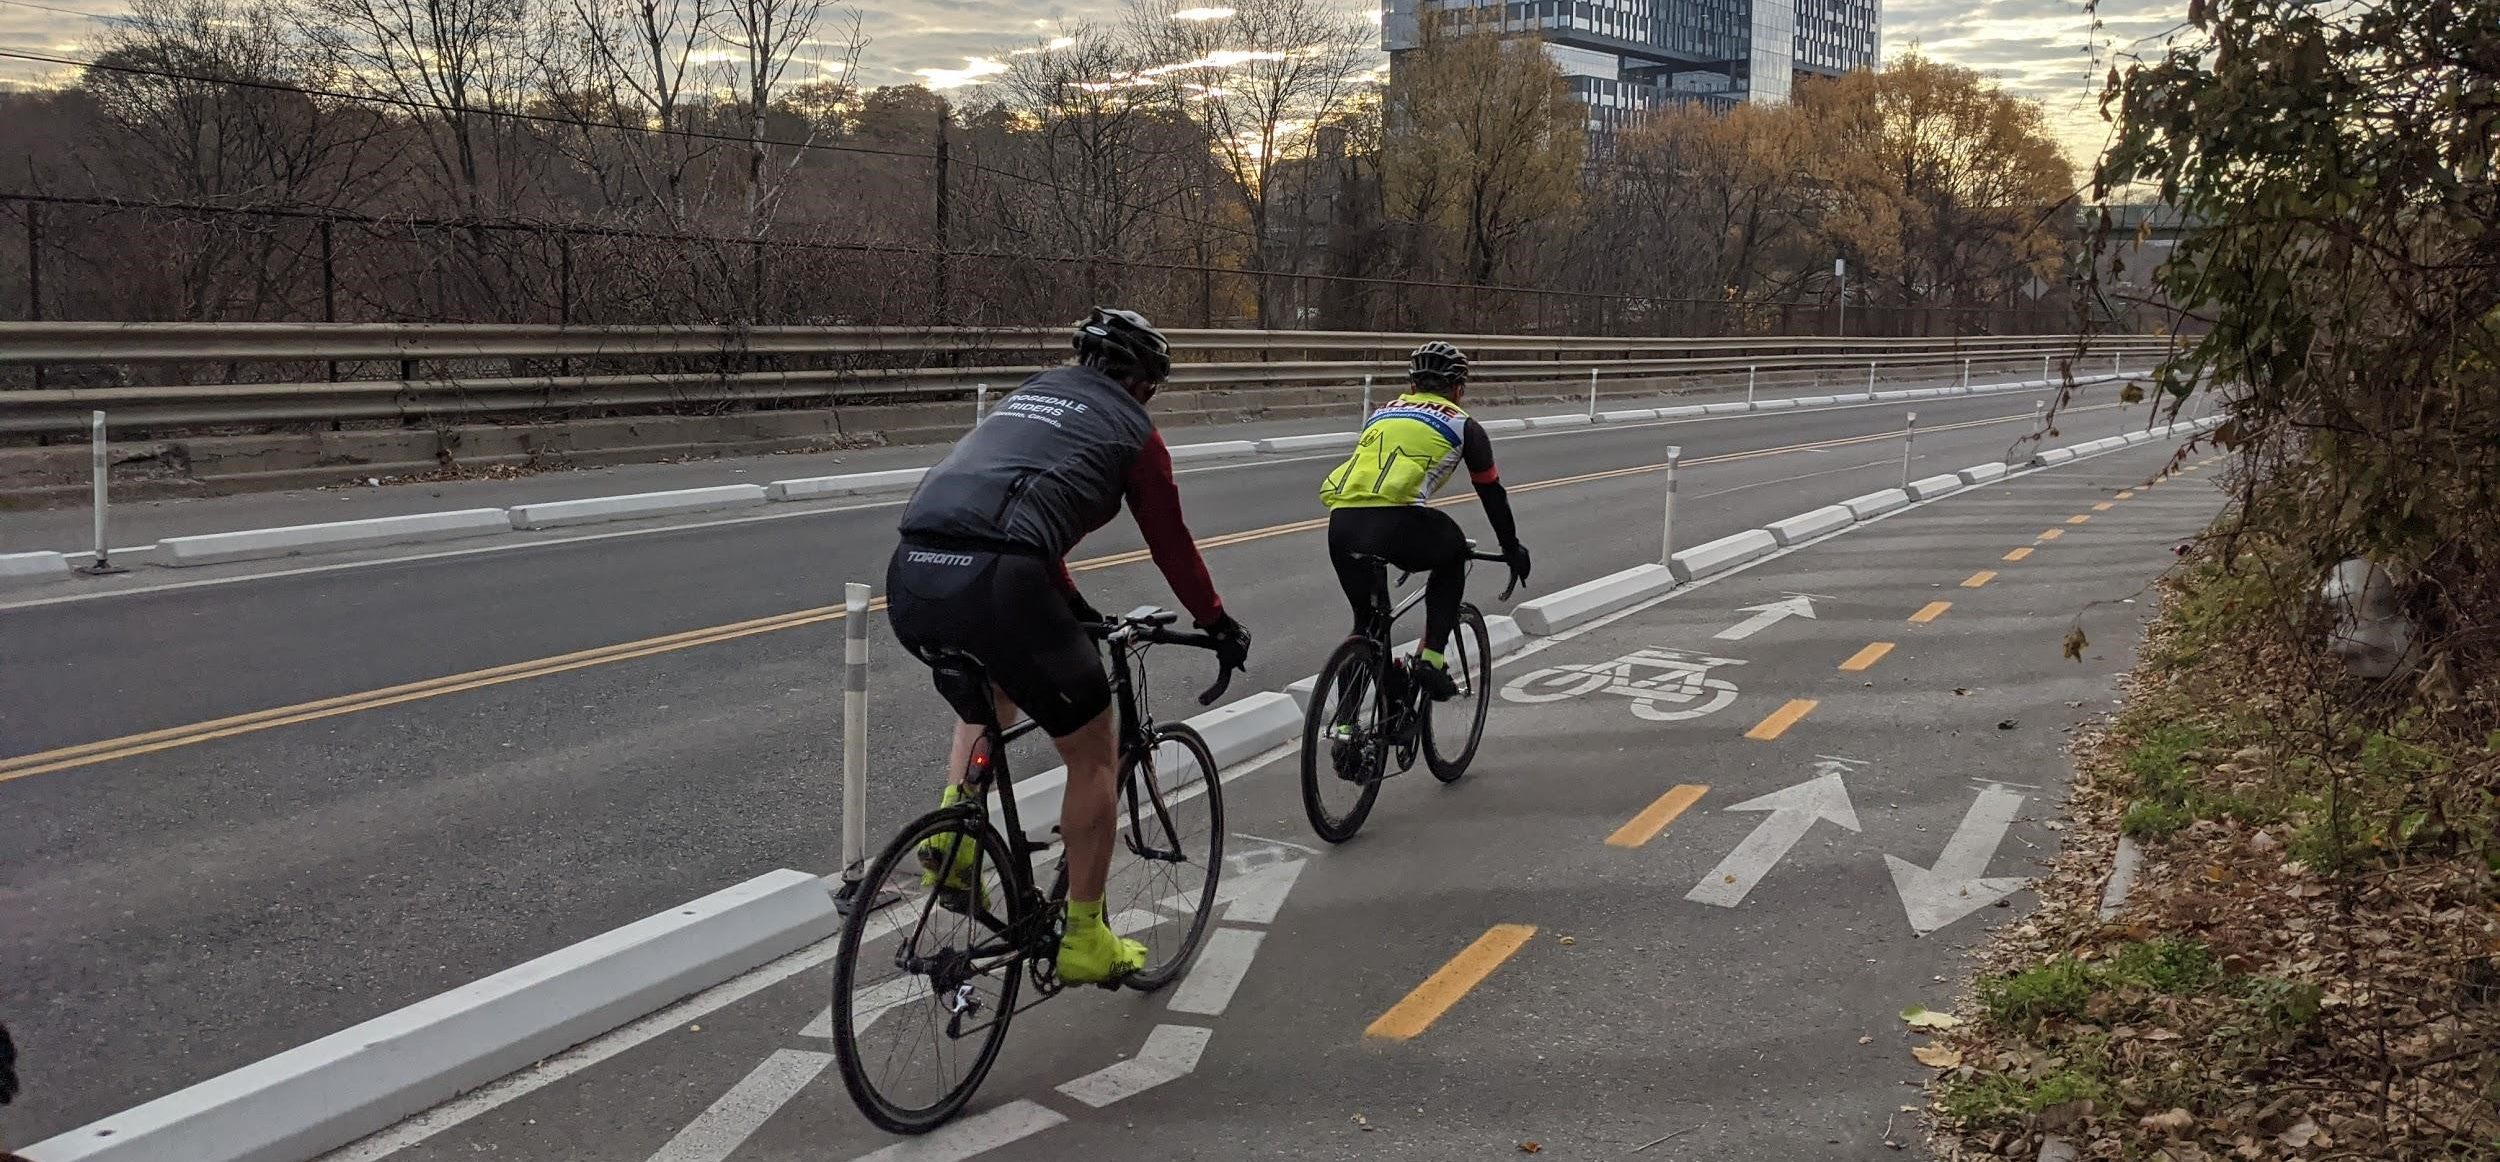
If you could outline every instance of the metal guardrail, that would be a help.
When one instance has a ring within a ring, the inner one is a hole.
[[[164,428],[359,420],[401,420],[739,403],[790,404],[954,399],[983,381],[1005,386],[1040,368],[1030,363],[961,366],[967,355],[1030,356],[1064,350],[1065,328],[560,327],[445,324],[210,324],[0,323],[0,365],[319,364],[398,363],[404,378],[334,382],[258,382],[0,390],[0,433],[57,434],[82,431],[92,409],[110,410],[116,428]],[[1617,380],[1760,370],[1769,373],[1903,367],[2073,357],[2088,346],[2094,357],[2146,358],[2169,348],[2167,338],[2052,336],[1851,339],[1816,336],[1677,338],[1452,336],[1477,355],[1477,378],[1511,384],[1584,382],[1590,370]],[[1404,349],[1432,336],[1398,333],[1181,330],[1169,333],[1180,356],[1171,382],[1186,387],[1347,385],[1402,373]],[[419,365],[572,360],[714,361],[717,369],[584,374],[497,374],[475,366],[422,377]],[[956,366],[860,366],[749,371],[750,358],[896,361],[901,356],[944,357]],[[1255,362],[1187,358],[1240,353],[1264,356]],[[1319,352],[1368,358],[1312,359]]]

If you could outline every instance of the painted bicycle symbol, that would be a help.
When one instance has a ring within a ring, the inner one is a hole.
[[[1696,718],[1715,712],[1732,702],[1739,692],[1734,684],[1709,672],[1719,666],[1743,665],[1744,661],[1668,649],[1643,649],[1608,662],[1558,665],[1524,673],[1511,680],[1502,690],[1504,699],[1524,703],[1551,703],[1599,692],[1627,697],[1634,716],[1653,721],[1674,721]]]

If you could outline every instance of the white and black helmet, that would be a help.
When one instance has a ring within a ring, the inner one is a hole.
[[[1409,378],[1418,383],[1465,383],[1469,376],[1469,362],[1467,356],[1450,342],[1434,340],[1415,348],[1410,355]]]
[[[1168,340],[1141,314],[1130,310],[1096,307],[1077,327],[1071,342],[1081,360],[1095,366],[1117,379],[1137,374],[1158,385],[1169,377],[1171,366]]]

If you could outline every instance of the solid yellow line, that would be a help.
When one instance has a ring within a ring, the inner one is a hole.
[[[1699,785],[1679,785],[1669,790],[1605,839],[1607,845],[1623,848],[1635,848],[1647,843],[1703,796],[1709,788]]]
[[[1368,1026],[1366,1036],[1403,1042],[1419,1035],[1529,941],[1537,931],[1533,926],[1513,924],[1496,924]]]
[[[2127,491],[2121,491],[2115,494],[2115,499],[2121,501],[2132,498],[2135,494],[2131,489]]]
[[[2002,560],[2010,562],[2018,562],[2024,560],[2034,552],[2033,548],[2027,546],[2014,549],[2005,554]]]
[[[842,606],[820,606],[724,625],[702,628],[301,703],[0,759],[0,782],[371,709],[727,641],[764,632],[805,627],[845,616]],[[1681,461],[1684,467],[1732,462],[1807,450],[1897,439],[1891,432],[1826,441],[1808,442]],[[1325,517],[1206,537],[1196,543],[1204,550],[1325,528]],[[1663,470],[1661,463],[1514,485],[1511,492],[1550,488]],[[1068,563],[1072,572],[1095,571],[1149,560],[1150,552],[1141,549]],[[2011,416],[1939,426],[1938,431],[2003,423],[2028,417]],[[1472,493],[1434,503],[1472,503]],[[883,610],[886,601],[878,597],[870,609]]]
[[[1788,729],[1812,711],[1818,704],[1817,700],[1795,699],[1789,701],[1759,722],[1745,734],[1746,738],[1761,741],[1769,741],[1777,739]]]
[[[1961,583],[1961,587],[1968,588],[1980,588],[1992,580],[1997,576],[1997,572],[1992,570],[1983,570],[1975,573]]]
[[[1934,621],[1950,608],[1952,603],[1948,601],[1932,601],[1908,618],[1910,622],[1918,624],[1927,624]]]
[[[2100,502],[2093,506],[2094,512],[2107,512],[2115,507],[2115,502]]]
[[[2056,540],[2062,537],[2064,529],[2052,528],[2038,534],[2037,540],[2044,541]]]
[[[1887,642],[1871,642],[1838,666],[1841,671],[1854,672],[1861,672],[1868,669],[1892,651],[1895,643]]]
[[[2089,514],[2077,514],[2068,519],[2067,524],[2072,525],[2080,525],[2088,522],[2091,518]]]

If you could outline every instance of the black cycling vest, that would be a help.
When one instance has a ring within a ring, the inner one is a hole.
[[[1122,386],[1095,369],[1071,365],[1036,374],[1005,398],[924,476],[900,519],[903,536],[983,545],[1063,559],[1086,534],[1108,522],[1120,509],[1131,465],[1155,431],[1147,412]]]

